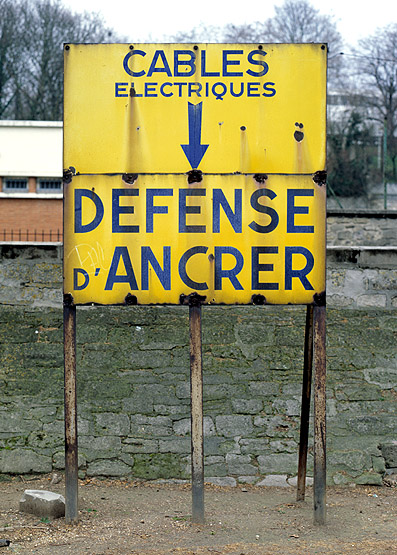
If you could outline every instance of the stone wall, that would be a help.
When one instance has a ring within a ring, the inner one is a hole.
[[[397,247],[327,247],[327,300],[329,307],[337,307],[362,308],[369,307],[390,308],[397,307]]]
[[[80,476],[125,476],[144,479],[188,479],[190,470],[188,307],[77,307],[78,412]],[[260,482],[265,476],[279,475],[284,482],[296,475],[298,446],[305,307],[250,306],[246,307],[203,307],[203,331],[205,442],[205,477],[221,483]],[[328,482],[381,484],[384,474],[396,466],[396,417],[397,359],[396,344],[397,250],[336,248],[328,250],[327,366],[327,400]],[[0,405],[0,472],[10,474],[49,472],[64,467],[63,422],[63,349],[61,291],[61,248],[57,246],[33,246],[1,245],[0,250],[0,379],[2,395]],[[312,468],[312,447],[310,443],[308,468]]]
[[[354,211],[338,210],[328,210],[327,225],[327,241],[328,245],[349,246],[386,246],[397,245],[397,211],[391,211],[359,210],[355,209]]]

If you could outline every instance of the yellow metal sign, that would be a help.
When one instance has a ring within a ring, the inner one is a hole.
[[[79,174],[132,173],[183,173],[197,168],[206,173],[263,173],[310,174],[325,169],[326,111],[326,46],[322,44],[302,44],[238,45],[212,44],[74,45],[65,45],[64,124],[64,168],[74,167]]]
[[[186,175],[140,175],[132,182],[125,182],[121,176],[75,176],[65,187],[64,292],[72,295],[76,305],[88,303],[115,304],[129,302],[141,304],[178,303],[194,291],[205,297],[204,303],[244,304],[254,302],[284,304],[309,304],[325,291],[325,249],[326,193],[324,184],[314,182],[311,176],[258,176],[246,175],[204,176],[201,181],[189,184]]]

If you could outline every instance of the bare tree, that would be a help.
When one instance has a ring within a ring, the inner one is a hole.
[[[204,43],[212,43],[223,42],[224,27],[220,26],[213,26],[198,26],[186,31],[181,31],[170,37],[170,41],[178,43],[191,43],[195,42]]]
[[[339,55],[342,49],[343,44],[342,37],[337,28],[336,22],[332,16],[322,14],[310,4],[309,0],[285,0],[283,4],[275,7],[275,15],[266,22],[263,26],[263,32],[269,42],[294,43],[323,42],[328,44],[328,77],[332,87],[335,85],[342,74],[343,60]]]
[[[22,84],[23,96],[25,100],[24,109],[21,115],[24,119],[62,119],[63,71],[63,42],[107,42],[111,36],[111,32],[106,29],[98,14],[75,14],[63,6],[60,0],[33,0],[25,3],[24,16],[24,28],[31,31],[26,33],[25,42],[27,51],[34,54],[29,56]]]
[[[379,29],[372,35],[360,41],[358,48],[354,50],[354,54],[357,66],[356,86],[358,83],[362,91],[365,91],[365,102],[367,109],[367,118],[378,123],[378,127],[381,131],[386,124],[387,136],[387,152],[392,164],[392,180],[397,181],[397,24],[393,23],[383,28]]]
[[[12,111],[12,107],[16,100],[16,90],[15,81],[23,52],[21,45],[21,41],[22,35],[20,31],[19,23],[21,12],[21,4],[16,0],[12,1],[8,0],[0,0],[0,11],[1,15],[0,20],[0,118],[4,118],[11,117]]]
[[[242,24],[238,25],[229,23],[224,27],[223,32],[223,38],[224,42],[233,43],[239,43],[264,42],[264,37],[262,25],[258,22],[254,22],[250,24]]]
[[[275,8],[275,14],[272,18],[247,24],[236,25],[231,23],[221,27],[196,27],[189,31],[180,33],[172,37],[173,40],[191,42],[215,42],[238,43],[264,42],[269,43],[296,43],[319,42],[328,43],[329,55],[329,78],[334,84],[342,72],[342,57],[338,55],[342,48],[342,38],[337,28],[337,24],[332,16],[322,14],[311,5],[308,0],[286,0],[281,6]]]
[[[307,0],[285,0],[284,4],[275,7],[275,16],[266,22],[266,34],[269,39],[273,41],[291,43],[320,42],[327,42],[330,44],[341,46],[342,42],[341,36],[337,29],[336,24],[332,16],[320,14],[319,10],[315,9]]]
[[[111,31],[107,29],[99,16],[94,13],[75,14],[62,5],[61,0],[0,0],[0,118],[54,120],[62,118],[63,83],[63,42],[107,42],[114,39]]]
[[[187,31],[182,31],[168,38],[174,42],[184,42],[191,43],[195,42],[208,43],[243,43],[264,42],[264,37],[266,37],[266,42],[272,42],[267,39],[266,31],[264,33],[265,24],[258,22],[239,24],[228,23],[222,26],[197,26]]]

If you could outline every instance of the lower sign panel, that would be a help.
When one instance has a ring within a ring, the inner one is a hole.
[[[189,183],[187,175],[139,175],[124,181],[121,175],[111,176],[102,175],[76,176],[64,188],[64,293],[72,295],[75,304],[95,303],[109,305],[131,302],[144,305],[155,304],[179,304],[184,297],[196,292],[209,304],[248,304],[254,302],[274,304],[310,304],[325,291],[325,251],[326,195],[325,185],[314,182],[311,176],[202,175],[199,182]]]

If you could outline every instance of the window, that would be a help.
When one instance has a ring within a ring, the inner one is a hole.
[[[27,178],[3,178],[3,191],[6,192],[24,192],[28,191],[28,182]]]
[[[40,193],[62,193],[62,180],[58,178],[39,178],[37,181],[36,191]]]

